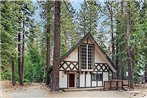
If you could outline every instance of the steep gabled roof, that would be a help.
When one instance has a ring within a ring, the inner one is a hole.
[[[116,67],[109,57],[104,51],[97,43],[94,39],[92,35],[90,34],[92,33],[87,33],[83,38],[79,40],[79,42],[70,49],[66,54],[61,57],[60,62],[61,62],[73,52],[76,48],[80,46],[85,39],[90,38],[93,40],[96,45],[96,47],[100,50],[107,60],[112,66],[114,68],[112,68],[115,73],[116,71]],[[51,69],[52,69],[52,68],[51,67]]]

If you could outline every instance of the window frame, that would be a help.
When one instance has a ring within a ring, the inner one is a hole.
[[[92,73],[91,76],[92,81],[103,81],[103,73]],[[94,78],[93,79],[93,77],[94,77]]]
[[[81,67],[79,67],[83,70],[93,70],[94,62],[94,54],[95,56],[94,49],[94,44],[90,44],[84,43],[81,45],[80,46],[80,55],[79,53],[80,57],[80,63]],[[82,54],[83,56],[84,54],[83,53],[86,53],[86,56],[84,57],[83,58],[85,58],[86,62],[85,60],[86,65],[85,63],[86,67],[85,68],[81,68],[84,66],[82,65],[84,60],[82,60]],[[87,51],[83,52],[82,48],[84,47],[81,47],[85,45],[86,46],[86,50]],[[90,69],[89,62],[92,62],[90,63],[91,67]],[[92,48],[89,48],[89,46],[92,47]],[[88,50],[90,49],[91,51]]]

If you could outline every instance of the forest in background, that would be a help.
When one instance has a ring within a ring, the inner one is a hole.
[[[46,82],[48,85],[48,71],[50,67],[54,65],[53,60],[54,54],[54,50],[58,48],[54,46],[54,42],[59,41],[60,45],[60,52],[59,57],[63,56],[70,48],[76,44],[79,39],[80,39],[86,34],[90,32],[94,37],[97,42],[104,50],[109,56],[117,68],[116,79],[132,79],[135,83],[142,72],[144,72],[147,67],[147,0],[140,0],[124,1],[123,0],[117,1],[105,1],[103,5],[99,0],[90,1],[92,0],[84,0],[78,13],[68,0],[64,0],[58,1],[61,3],[60,10],[60,41],[55,38],[55,33],[54,28],[57,26],[54,21],[59,18],[54,17],[57,12],[55,9],[55,1],[39,1],[37,2],[41,10],[40,15],[43,21],[40,23],[34,21],[33,16],[37,8],[34,6],[32,1],[26,1],[28,0],[20,1],[5,1],[1,1],[0,5],[1,7],[1,17],[0,15],[1,22],[0,26],[1,32],[1,70],[1,80],[7,79],[12,80],[14,86],[16,81],[19,81],[20,85],[23,85],[23,83],[42,82]],[[128,72],[129,77],[127,76],[126,72]]]

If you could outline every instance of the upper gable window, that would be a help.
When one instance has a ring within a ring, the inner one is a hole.
[[[93,46],[94,48],[94,46],[90,44],[82,44],[80,47],[80,57],[81,69],[92,69],[93,68],[94,60],[94,51],[93,53],[94,49]]]

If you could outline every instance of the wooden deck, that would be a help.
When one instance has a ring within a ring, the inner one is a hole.
[[[130,81],[126,80],[113,80],[109,81],[104,81],[104,90],[117,90],[121,89],[126,90],[128,88],[130,88]]]

